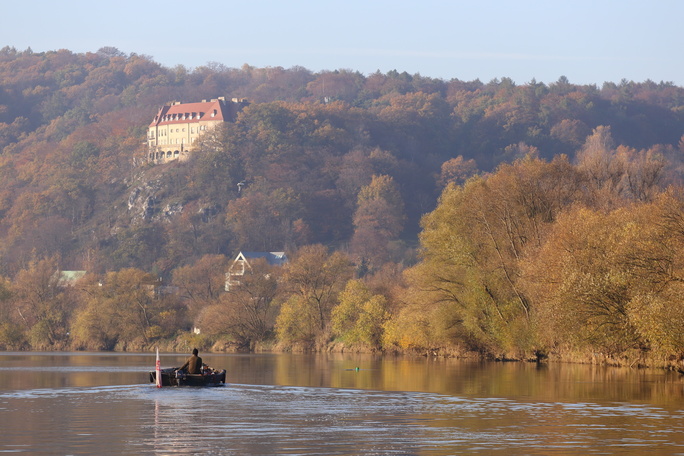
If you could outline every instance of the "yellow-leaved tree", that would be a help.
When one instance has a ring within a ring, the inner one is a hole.
[[[610,358],[625,357],[636,359],[646,355],[666,362],[668,358],[679,359],[684,351],[684,338],[680,329],[684,323],[684,247],[684,199],[673,191],[659,195],[652,203],[636,203],[630,206],[608,211],[579,206],[571,209],[559,217],[543,248],[525,265],[526,291],[535,302],[535,314],[540,336],[548,346],[561,350],[572,350],[588,353],[597,353]]]
[[[283,284],[290,296],[283,304],[276,322],[276,330],[279,341],[285,344],[309,346],[328,338],[331,311],[337,303],[338,294],[352,275],[353,269],[350,261],[344,254],[337,252],[329,254],[327,248],[321,245],[304,246],[296,252],[292,261],[284,266]]]
[[[332,311],[332,328],[334,333],[344,342],[351,345],[361,345],[373,349],[379,349],[383,332],[383,326],[388,317],[386,309],[386,298],[381,295],[372,295],[367,286],[361,280],[349,280],[339,298],[339,304]]]
[[[528,356],[540,349],[531,326],[531,302],[521,287],[521,262],[540,248],[559,211],[582,196],[579,175],[565,157],[559,157],[550,163],[532,156],[527,156],[510,165],[503,165],[492,175],[472,178],[464,186],[448,185],[441,196],[437,208],[422,219],[423,230],[420,236],[422,261],[407,273],[410,289],[406,305],[390,325],[387,342],[402,346],[428,343],[434,346],[461,345],[499,357],[515,357]],[[394,325],[403,320],[408,325]]]
[[[172,295],[158,295],[155,291],[156,280],[154,276],[136,268],[127,268],[119,271],[111,271],[102,278],[92,276],[86,279],[82,285],[84,303],[79,310],[72,325],[72,334],[74,347],[84,349],[113,349],[117,347],[124,349],[142,349],[158,338],[172,336],[180,327],[185,326],[183,309]]]

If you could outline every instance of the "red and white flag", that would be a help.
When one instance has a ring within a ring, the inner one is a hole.
[[[159,355],[158,348],[156,350],[156,384],[157,388],[161,388],[162,387],[161,368]]]

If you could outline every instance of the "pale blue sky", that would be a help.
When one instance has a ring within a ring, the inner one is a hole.
[[[360,0],[332,1],[276,0],[222,1],[218,0],[182,1],[121,0],[113,2],[66,0],[6,0],[0,19],[0,47],[8,45],[23,50],[30,46],[35,52],[65,48],[77,52],[95,51],[104,46],[113,46],[126,53],[146,54],[168,68],[181,64],[191,69],[214,61],[229,67],[241,67],[244,63],[258,67],[304,67],[313,71],[351,69],[366,74],[394,70],[446,79],[487,81],[508,76],[521,85],[535,79],[550,84],[564,74],[572,83],[601,85],[606,81],[635,80],[670,81],[684,86],[684,0],[567,0],[563,1],[501,0],[442,1]]]

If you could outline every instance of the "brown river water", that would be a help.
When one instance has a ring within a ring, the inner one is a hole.
[[[0,454],[91,455],[486,455],[671,455],[684,454],[684,380],[676,373],[653,370],[621,369],[585,365],[476,362],[421,358],[338,355],[251,354],[199,354],[209,366],[227,369],[227,385],[215,388],[157,388],[149,382],[148,372],[154,369],[155,354],[87,353],[0,353]],[[161,353],[161,367],[179,366],[187,355]]]

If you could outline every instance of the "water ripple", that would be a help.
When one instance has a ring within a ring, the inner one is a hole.
[[[101,448],[109,448],[109,454],[233,454],[246,455],[269,454],[399,454],[403,455],[496,454],[640,454],[648,449],[649,454],[671,454],[684,451],[684,437],[681,432],[682,411],[670,412],[652,405],[590,402],[572,403],[529,401],[494,398],[461,397],[422,392],[403,392],[326,388],[235,384],[214,388],[157,388],[148,384],[35,389],[0,393],[0,419],[7,434],[14,439],[0,445],[0,452],[50,453],[50,445],[59,442],[61,454],[103,454]],[[65,422],[52,420],[61,414],[69,417]],[[18,420],[27,420],[31,425],[22,427]],[[20,447],[27,441],[33,442],[29,448]]]

